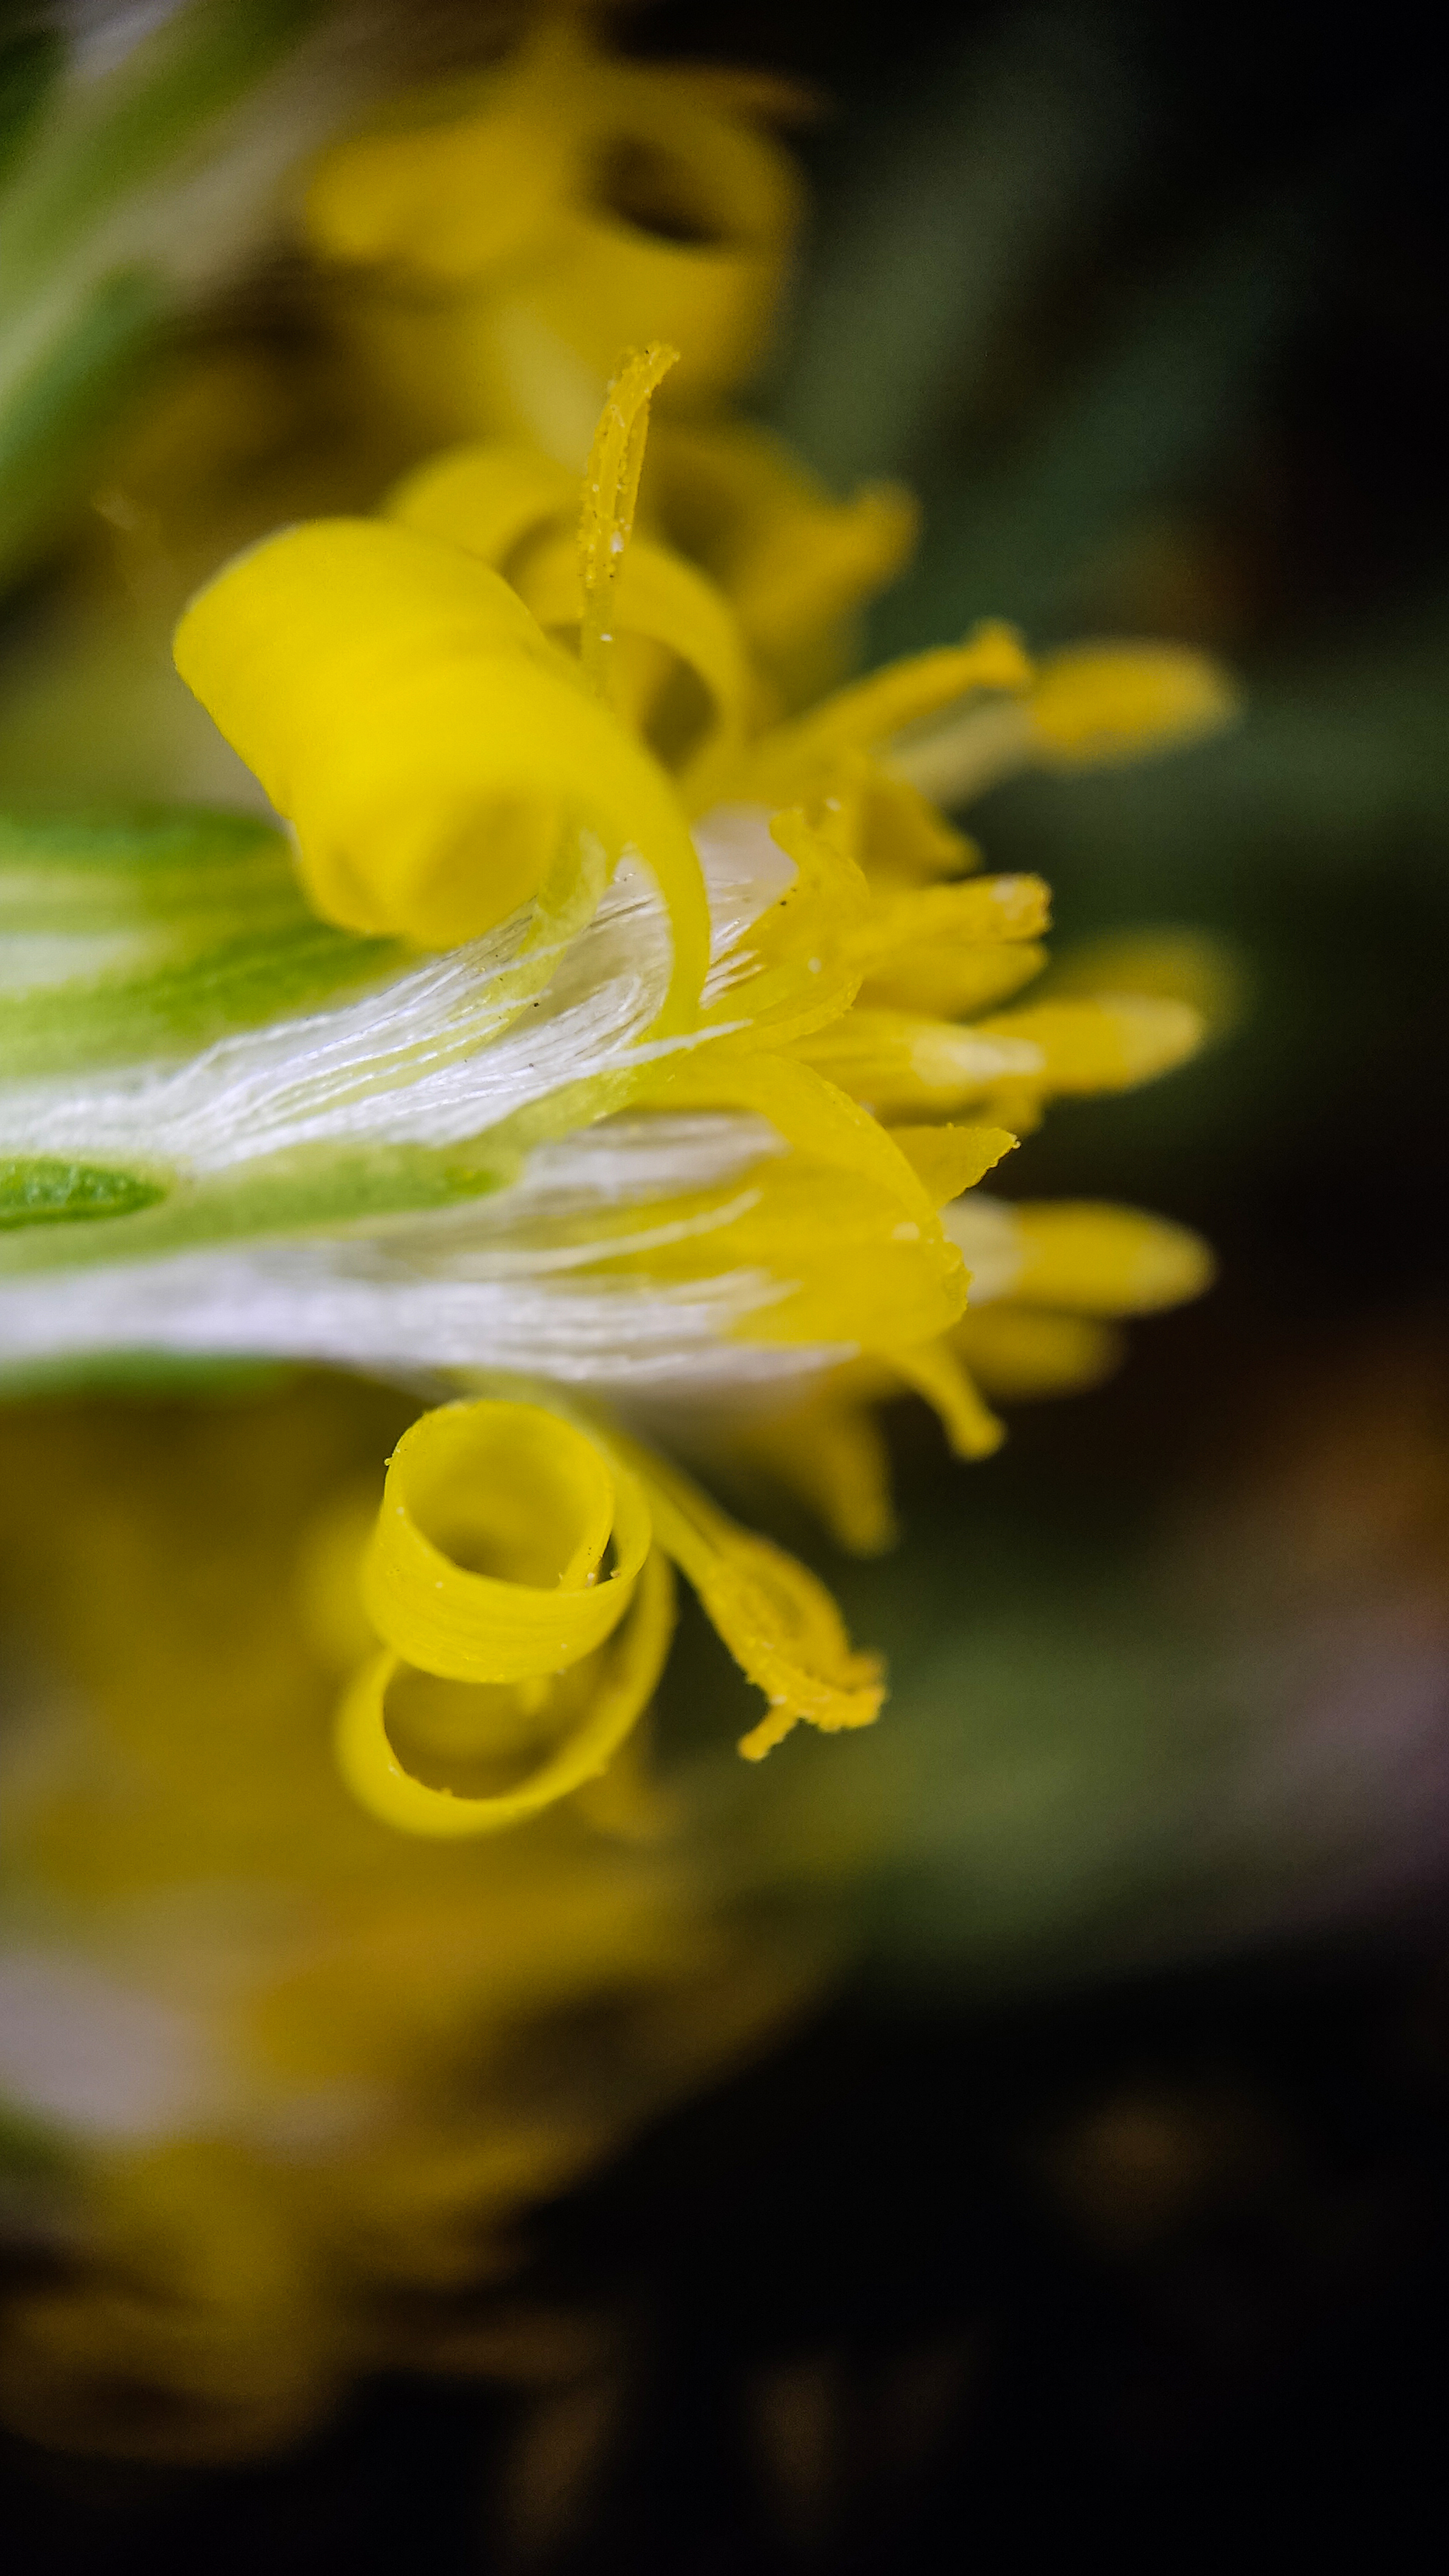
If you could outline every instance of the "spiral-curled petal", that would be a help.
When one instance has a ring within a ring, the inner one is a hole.
[[[362,1806],[397,1831],[438,1838],[461,1838],[511,1828],[572,1794],[603,1773],[638,1721],[662,1673],[674,1624],[673,1583],[668,1561],[656,1550],[646,1558],[625,1617],[601,1648],[532,1691],[481,1685],[467,1692],[443,1688],[444,1705],[453,1700],[452,1742],[440,1745],[434,1720],[431,1768],[467,1782],[473,1747],[502,1732],[516,1739],[523,1726],[558,1732],[550,1749],[510,1785],[472,1794],[466,1786],[437,1785],[406,1766],[400,1752],[401,1729],[390,1708],[399,1682],[409,1678],[403,1658],[385,1651],[364,1665],[345,1695],[337,1718],[336,1747],[340,1773]]]
[[[488,1400],[439,1408],[414,1423],[393,1454],[363,1578],[363,1602],[378,1633],[394,1652],[437,1676],[472,1683],[512,1683],[563,1671],[602,1644],[623,1617],[651,1543],[650,1515],[636,1479],[569,1422],[537,1405]],[[611,1550],[614,1564],[606,1577],[600,1567]]]
[[[788,157],[755,120],[778,96],[713,71],[613,60],[553,12],[496,72],[443,83],[327,153],[314,175],[305,216],[313,247],[353,276],[340,318],[374,372],[380,396],[418,428],[442,436],[509,427],[582,460],[589,410],[621,345],[660,336],[687,350],[687,399],[697,404],[736,381],[754,363],[799,211],[799,184]]]
[[[523,447],[500,442],[451,451],[406,478],[389,500],[388,513],[399,522],[471,552],[504,574],[546,631],[567,646],[579,638],[599,692],[646,738],[678,779],[681,794],[692,809],[706,803],[739,758],[759,690],[731,604],[705,575],[667,547],[632,535],[638,457],[602,455],[588,486],[581,537],[577,480],[565,468]],[[632,404],[637,447],[651,383],[647,369],[630,384],[627,368],[610,396],[604,424]]]
[[[671,1559],[687,1577],[730,1651],[771,1707],[739,1749],[756,1760],[801,1718],[828,1731],[871,1723],[885,1694],[879,1661],[852,1649],[831,1595],[792,1557],[732,1523],[691,1482],[614,1431],[597,1430],[539,1403],[490,1398],[440,1408],[415,1422],[395,1450],[361,1577],[362,1606],[384,1646],[357,1671],[340,1704],[335,1738],[339,1768],[359,1802],[382,1821],[409,1833],[453,1837],[507,1828],[569,1795],[608,1766],[654,1692],[673,1624]]]
[[[1042,659],[1029,705],[1037,758],[1049,766],[1068,768],[1108,765],[1171,750],[1220,730],[1240,712],[1241,695],[1221,665],[1202,652],[1183,645],[1112,640],[1065,649]]]
[[[369,1812],[405,1832],[452,1837],[502,1829],[558,1801],[604,1769],[654,1690],[672,1627],[672,1584],[655,1552],[650,1511],[635,1474],[574,1424],[535,1404],[488,1399],[439,1408],[412,1425],[393,1455],[362,1575],[362,1605],[385,1647],[356,1674],[339,1711],[336,1748],[343,1777]]]
[[[676,1023],[690,1017],[708,954],[708,916],[696,857],[671,787],[650,756],[594,698],[510,587],[484,563],[415,530],[384,521],[328,520],[284,531],[232,562],[189,606],[175,637],[178,669],[295,828],[304,883],[317,911],[351,929],[397,934],[429,947],[449,946],[485,933],[535,898],[568,923],[571,894],[630,849],[654,872],[670,911],[675,953],[669,1008]]]

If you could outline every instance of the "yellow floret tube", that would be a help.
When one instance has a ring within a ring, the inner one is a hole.
[[[1014,1209],[1021,1245],[1021,1264],[1010,1290],[1015,1302],[1108,1317],[1159,1311],[1200,1296],[1212,1282],[1215,1264],[1206,1243],[1188,1228],[1130,1208],[1091,1202],[1027,1202]]]
[[[960,701],[983,691],[1015,699],[1030,690],[1034,673],[1016,631],[998,621],[985,621],[960,645],[934,648],[890,665],[841,690],[807,714],[765,736],[754,749],[739,791],[767,802],[798,801],[837,783],[840,765],[849,755],[895,744]]]
[[[979,1041],[1014,1048],[1035,1047],[1040,1053],[1044,1089],[1056,1094],[1087,1094],[1128,1089],[1157,1078],[1189,1060],[1203,1043],[1202,1015],[1186,1003],[1147,995],[1099,993],[1095,996],[1037,1003],[975,1023],[974,1034]]]
[[[1068,768],[1113,764],[1173,750],[1222,729],[1240,710],[1240,694],[1217,662],[1188,646],[1110,641],[1072,647],[1042,659],[1029,704],[1036,757],[1047,765]]]
[[[679,806],[658,766],[597,701],[507,584],[485,564],[424,534],[385,521],[341,520],[313,522],[272,537],[231,564],[190,605],[176,633],[176,667],[294,827],[306,893],[322,916],[351,929],[443,948],[484,934],[533,899],[568,919],[570,893],[633,850],[653,872],[671,916],[674,974],[660,1027],[690,1023],[708,956],[708,915],[696,856]]]

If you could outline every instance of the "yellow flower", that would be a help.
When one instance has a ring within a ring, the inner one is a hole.
[[[687,351],[678,390],[685,409],[707,408],[751,371],[760,353],[801,211],[796,169],[762,126],[761,115],[793,103],[784,87],[749,75],[623,61],[598,50],[580,25],[551,11],[500,68],[449,82],[331,149],[314,173],[305,210],[309,245],[335,279],[335,312],[369,390],[423,447],[488,431],[518,434],[579,471],[618,348],[650,335],[679,341]]]
[[[978,1187],[1057,1095],[1121,1089],[1184,1060],[1204,1024],[1191,992],[1136,965],[1017,1000],[1045,962],[1048,892],[1035,877],[991,877],[941,810],[1030,761],[1070,767],[1162,749],[1224,719],[1232,693],[1196,655],[1111,643],[1037,663],[998,625],[845,687],[855,610],[902,562],[915,508],[893,485],[833,497],[778,445],[717,409],[755,364],[799,209],[796,178],[764,124],[781,99],[756,82],[612,61],[554,14],[505,62],[333,149],[313,173],[305,217],[333,328],[364,390],[336,454],[298,424],[337,390],[222,346],[105,494],[109,521],[148,556],[142,602],[215,562],[220,491],[234,544],[295,513],[206,582],[176,633],[178,667],[286,823],[190,812],[0,823],[0,922],[11,938],[0,1010],[0,1354],[13,1371],[270,1355],[348,1370],[246,1406],[12,1413],[0,1480],[11,1620],[35,1649],[34,1718],[0,1798],[0,1841],[21,1933],[0,1958],[0,2085],[59,2157],[61,2210],[89,2257],[10,2301],[0,2341],[0,2407],[29,2434],[103,2449],[239,2455],[304,2426],[355,2371],[478,2356],[448,2301],[504,2273],[518,2205],[569,2183],[616,2134],[789,2012],[819,1970],[818,1934],[757,1946],[723,1905],[642,1749],[682,1573],[765,1705],[739,1749],[758,1760],[801,1720],[825,1732],[870,1724],[885,1680],[806,1568],[730,1518],[662,1453],[692,1420],[773,1463],[850,1546],[881,1544],[891,1507],[874,1407],[901,1387],[924,1394],[965,1457],[1001,1437],[985,1398],[1084,1382],[1112,1356],[1113,1319],[1195,1293],[1208,1269],[1196,1238],[1128,1210],[999,1202]],[[364,491],[374,453],[414,463],[372,516],[317,516]],[[593,2015],[621,2068],[604,2097],[572,2043]],[[669,377],[642,487],[648,401]],[[648,341],[606,392],[618,346]]]
[[[397,1825],[442,1836],[495,1829],[568,1792],[607,1762],[651,1693],[670,1619],[661,1557],[681,1565],[771,1706],[741,1748],[758,1756],[802,1717],[827,1728],[869,1722],[883,1687],[805,1571],[734,1526],[620,1432],[539,1395],[538,1380],[630,1395],[754,1389],[830,1408],[829,1369],[858,1357],[929,1396],[960,1453],[979,1456],[1000,1436],[962,1362],[971,1249],[1013,1305],[1120,1310],[1193,1292],[1207,1271],[1186,1240],[1114,1211],[1021,1216],[963,1199],[1056,1093],[1120,1089],[1179,1063],[1198,1041],[1200,1017],[1176,998],[1119,992],[958,1016],[1008,996],[1040,963],[1046,892],[1035,880],[948,877],[972,856],[913,783],[990,735],[993,762],[1143,747],[1221,717],[1227,697],[1214,671],[1180,654],[1108,647],[1036,669],[1003,627],[896,666],[780,722],[729,600],[658,538],[631,543],[648,403],[669,356],[651,349],[624,367],[596,432],[578,541],[566,527],[561,469],[529,450],[485,445],[410,475],[378,520],[306,524],[258,545],[202,592],[177,630],[177,664],[291,823],[310,900],[341,927],[457,951],[488,998],[460,1041],[421,1026],[398,1053],[414,1113],[444,1052],[451,1125],[494,1187],[377,1241],[365,1289],[386,1348],[359,1346],[346,1309],[360,1278],[356,1239],[315,1247],[311,1298],[287,1250],[229,1257],[222,1296],[255,1343],[345,1358],[462,1365],[476,1398],[417,1424],[393,1462],[365,1592],[383,1646],[344,1700],[339,1755],[357,1794]],[[469,1735],[520,1752],[506,1788],[467,1779]],[[842,1479],[835,1527],[867,1535],[884,1510]],[[347,1133],[367,1123],[356,1093],[343,1099]]]
[[[609,1761],[650,1696],[671,1621],[667,1559],[686,1574],[769,1706],[741,1748],[757,1758],[802,1718],[827,1729],[870,1722],[884,1684],[805,1569],[739,1528],[596,1408],[730,1404],[737,1434],[782,1457],[801,1409],[816,1429],[796,1469],[839,1534],[872,1544],[889,1510],[861,1392],[904,1384],[928,1397],[960,1455],[982,1456],[1001,1435],[966,1365],[997,1385],[1034,1374],[1090,1376],[1104,1353],[1084,1343],[1082,1276],[1098,1261],[1120,1312],[1202,1284],[1200,1252],[1158,1252],[1153,1297],[1118,1279],[1128,1218],[1079,1213],[1064,1281],[1035,1220],[969,1196],[1056,1094],[1119,1089],[1180,1063],[1199,1040],[1201,1015],[1173,993],[1121,990],[1012,1002],[1042,963],[1048,899],[1038,879],[967,875],[977,855],[926,798],[921,781],[1161,747],[1227,712],[1218,673],[1183,652],[1111,645],[1033,666],[1015,634],[994,625],[787,713],[780,666],[761,663],[768,544],[732,598],[656,533],[633,536],[649,400],[671,357],[654,347],[627,363],[602,412],[577,514],[576,484],[554,460],[507,442],[453,452],[407,476],[377,518],[304,522],[249,549],[199,593],[176,632],[177,666],[290,823],[303,890],[330,932],[288,922],[274,855],[250,825],[167,877],[132,919],[86,853],[88,965],[11,1004],[13,1080],[0,1087],[0,1333],[13,1364],[130,1347],[275,1353],[436,1379],[473,1401],[417,1426],[392,1470],[367,1598],[384,1649],[346,1695],[338,1745],[348,1780],[389,1821],[434,1836],[495,1830],[568,1793]],[[455,1556],[503,1457],[528,1573],[493,1569],[500,1530]],[[421,1617],[397,1626],[390,1548],[427,1561]],[[774,641],[819,641],[822,586],[810,611],[782,610]],[[21,841],[9,900],[48,937]],[[470,1733],[513,1766],[486,1786],[462,1752]],[[226,944],[223,885],[252,944]],[[584,1630],[559,1631],[559,1599],[576,1592]],[[175,948],[180,889],[199,926]],[[524,1660],[497,1662],[511,1620]]]

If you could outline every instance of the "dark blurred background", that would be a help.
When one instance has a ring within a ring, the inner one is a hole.
[[[1042,2564],[1075,2547],[1177,2568],[1366,2554],[1399,2568],[1442,2560],[1449,2025],[1449,1380],[1443,1235],[1449,890],[1446,184],[1431,28],[1397,4],[1342,25],[1305,6],[732,7],[682,0],[626,22],[639,49],[750,63],[799,76],[821,103],[798,136],[817,196],[812,244],[761,405],[833,479],[898,471],[921,489],[930,533],[919,567],[879,609],[871,649],[895,652],[1005,613],[1041,640],[1101,630],[1176,635],[1222,652],[1247,682],[1249,715],[1232,738],[1143,769],[1003,788],[971,817],[993,866],[1039,868],[1054,882],[1061,947],[1138,923],[1201,926],[1230,945],[1244,996],[1237,1026],[1194,1067],[1135,1099],[1060,1109],[1011,1188],[1130,1199],[1201,1227],[1223,1256],[1214,1296],[1140,1332],[1125,1376],[1098,1394],[1020,1415],[1002,1457],[953,1471],[914,1412],[893,1421],[906,1542],[879,1566],[828,1565],[857,1632],[885,1645],[930,1794],[891,1865],[845,1903],[856,1973],[788,2050],[664,2125],[534,2229],[521,2299],[540,2336],[536,2386],[374,2388],[310,2451],[225,2474],[91,2468],[9,2448],[0,2529],[25,2570],[619,2568],[681,2576]],[[802,1820],[826,1797],[869,1804],[879,1752],[789,1746]],[[730,1688],[694,1627],[670,1677],[663,1740],[688,1758],[694,1709]]]

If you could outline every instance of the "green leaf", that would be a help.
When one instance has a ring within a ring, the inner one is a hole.
[[[83,495],[100,435],[115,432],[118,413],[172,324],[210,274],[227,269],[258,220],[247,174],[269,121],[266,97],[255,104],[250,127],[240,107],[318,20],[325,0],[192,0],[139,40],[105,75],[58,79],[51,53],[12,49],[0,61],[10,71],[11,127],[0,122],[0,161],[10,141],[9,186],[0,187],[0,563],[32,554]],[[200,220],[175,198],[201,178],[210,202]],[[326,76],[299,92],[324,123],[330,90]]]
[[[290,1387],[302,1373],[293,1363],[140,1349],[113,1353],[92,1353],[14,1366],[0,1365],[0,1400],[6,1404],[66,1401],[82,1398],[146,1404],[157,1402],[244,1403],[264,1401]],[[3,2126],[0,2122],[0,2161],[3,2165]]]
[[[92,816],[0,816],[0,933],[6,938],[7,974],[0,996],[0,1066],[14,1079],[192,1051],[235,1030],[258,1025],[380,979],[395,968],[401,953],[393,943],[359,938],[316,919],[299,893],[285,836],[262,818],[208,810],[140,809]]]

